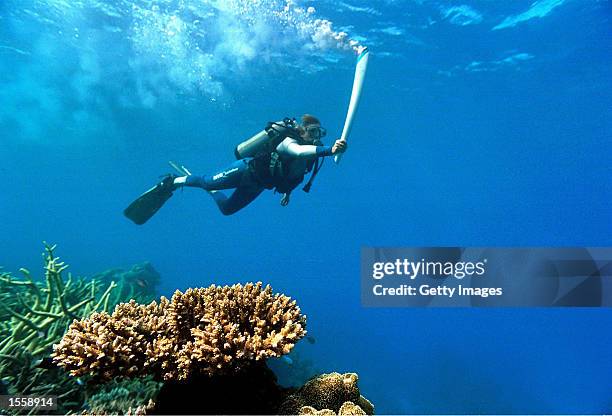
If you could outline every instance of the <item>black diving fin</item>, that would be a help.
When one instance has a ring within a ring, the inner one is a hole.
[[[167,175],[163,180],[141,195],[128,206],[124,211],[124,215],[135,223],[141,225],[147,222],[164,204],[172,195],[175,189],[174,182],[175,175]]]

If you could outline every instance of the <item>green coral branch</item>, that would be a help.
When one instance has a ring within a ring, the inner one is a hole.
[[[8,337],[7,337],[2,340],[0,340],[0,351],[2,351],[4,347],[10,343],[11,339]]]
[[[28,391],[35,385],[42,373],[43,372],[36,372],[29,384],[28,383],[24,389],[24,391]]]
[[[0,308],[9,313],[9,315],[21,322],[25,325],[27,326],[34,331],[39,331],[43,330],[30,319],[18,313],[8,306],[3,304],[0,304]]]
[[[12,276],[8,273],[7,273],[0,275],[0,281],[2,281],[8,284],[14,285],[17,286],[21,285],[24,286],[32,286],[32,282],[22,281],[16,281],[12,280]]]
[[[36,310],[36,304],[32,307],[28,306],[21,296],[18,293],[16,297],[17,298],[21,305],[31,314],[41,316],[53,318],[60,318],[63,316],[60,314],[54,313]]]
[[[109,286],[101,297],[100,299],[93,309],[93,311],[97,311],[102,304],[104,305],[104,311],[108,311],[108,302],[110,294],[113,289],[117,287],[117,284],[113,281],[112,280]]]
[[[65,302],[65,294],[61,293],[58,297],[59,302],[62,310],[67,317],[71,319],[78,319],[77,315],[73,313],[71,309],[68,308]]]
[[[25,283],[31,288],[36,300],[35,305],[35,309],[42,301],[42,299],[40,291],[38,285],[35,284],[32,279],[31,274],[28,270],[24,268],[20,268],[19,271],[24,275],[27,280]]]
[[[94,296],[87,298],[80,302],[74,305],[67,310],[71,313],[79,309],[85,305],[90,303],[94,301],[95,300],[95,296]],[[109,289],[111,289],[110,286]]]
[[[7,354],[0,354],[0,358],[6,359],[12,361],[16,363],[20,362],[19,361],[15,356]]]

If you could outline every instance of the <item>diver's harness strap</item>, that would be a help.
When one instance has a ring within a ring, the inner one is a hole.
[[[277,170],[281,171],[282,173],[282,162],[278,159],[280,158],[279,154],[275,151],[272,151],[270,155],[269,169],[270,177],[275,177],[275,174]]]
[[[282,120],[282,124],[277,122],[269,122],[265,128],[265,130],[269,136],[273,138],[269,149],[270,159],[268,169],[269,167],[269,173],[271,178],[277,177],[277,171],[281,176],[283,173],[282,161],[280,159],[280,155],[276,152],[276,148],[281,141],[288,136],[298,139],[300,139],[299,133],[297,131],[295,118],[289,118],[287,117]]]

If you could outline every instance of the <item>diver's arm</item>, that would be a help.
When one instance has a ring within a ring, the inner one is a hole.
[[[332,146],[301,145],[294,138],[287,137],[278,145],[276,150],[279,154],[296,158],[306,158],[332,155]]]

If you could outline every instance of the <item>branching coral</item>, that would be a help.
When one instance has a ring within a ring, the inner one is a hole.
[[[86,400],[86,405],[87,411],[83,414],[100,415],[135,414],[137,409],[145,407],[153,408],[152,400],[158,395],[162,383],[157,382],[148,377],[115,381],[103,385],[99,391]]]
[[[273,295],[269,285],[262,291],[260,283],[256,285],[251,284],[220,287],[213,286],[203,289],[189,289],[183,294],[176,292],[172,299],[176,328],[180,337],[190,332],[178,354],[180,378],[186,378],[194,366],[209,374],[215,374],[229,367],[236,368],[254,360],[261,360],[271,357],[277,357],[290,352],[296,342],[305,335],[305,317],[300,314],[300,310],[290,298],[282,295]],[[191,312],[197,309],[199,322],[193,322]]]
[[[36,395],[54,395],[58,397],[58,414],[66,413],[70,410],[80,408],[83,396],[79,380],[69,377],[58,367],[46,368],[41,368],[41,361],[26,351],[17,351],[10,355],[10,359],[4,359],[0,375],[2,375],[2,394],[19,395],[23,394]],[[8,410],[8,414],[27,414],[28,410],[18,409]]]
[[[320,410],[327,409],[333,412],[328,414],[340,413],[341,408],[348,402],[352,403],[346,405],[343,411],[349,412],[358,410],[355,408],[351,408],[351,404],[357,406],[367,414],[373,414],[374,409],[371,403],[360,394],[357,384],[358,378],[357,374],[353,373],[347,373],[343,374],[335,373],[330,373],[319,376],[311,380],[286,399],[280,406],[280,414],[314,414],[312,408]]]
[[[74,322],[60,343],[54,346],[54,360],[75,376],[87,374],[104,379],[116,376],[132,376],[144,374],[154,374],[166,380],[186,380],[194,374],[218,375],[237,372],[253,362],[280,356],[289,352],[297,341],[306,335],[305,325],[306,317],[302,315],[295,301],[281,294],[274,294],[269,286],[263,288],[260,282],[255,284],[189,289],[184,293],[176,291],[171,300],[162,297],[160,303],[154,302],[146,306],[131,302],[118,305],[113,313],[96,313],[89,318]]]
[[[43,254],[45,274],[42,282],[35,280],[28,270],[20,269],[23,279],[14,278],[10,273],[0,273],[0,378],[11,394],[53,394],[61,398],[59,412],[80,406],[81,390],[76,380],[70,379],[55,366],[43,366],[44,358],[51,352],[53,343],[60,339],[73,319],[88,315],[91,311],[102,310],[109,307],[108,298],[115,285],[110,283],[104,290],[96,281],[86,282],[82,279],[73,279],[69,273],[66,280],[63,275],[67,267],[54,253],[55,246],[45,244],[45,250]]]
[[[155,301],[148,305],[140,305],[133,301],[117,305],[112,315],[104,312],[92,314],[89,318],[73,322],[59,344],[54,345],[53,359],[75,376],[91,375],[104,380],[109,380],[116,375],[143,375],[150,371],[158,372],[162,361],[156,359],[160,350],[151,348],[153,341],[160,337],[168,337],[171,332],[165,316],[168,299],[162,299],[159,306]]]
[[[0,318],[4,322],[0,328],[3,338],[0,342],[0,358],[6,358],[17,351],[27,351],[36,356],[50,352],[52,344],[62,336],[71,320],[81,318],[96,310],[109,310],[109,296],[115,285],[112,281],[100,295],[100,288],[95,281],[86,282],[82,279],[73,279],[69,273],[66,281],[62,276],[68,266],[53,254],[56,246],[45,245],[45,252],[43,256],[45,263],[45,276],[43,285],[35,281],[28,270],[20,269],[25,279],[16,279],[8,273],[1,273],[0,278],[0,292],[2,296],[0,303]],[[0,370],[3,362],[0,361]]]
[[[92,313],[112,310],[117,302],[125,299],[112,296],[117,290],[115,282],[111,280],[104,282],[97,278],[89,279],[75,278],[65,270],[69,267],[55,255],[55,245],[46,244],[43,256],[45,273],[43,279],[37,279],[26,269],[20,269],[22,277],[17,278],[6,272],[0,272],[0,380],[11,394],[53,394],[61,397],[59,413],[80,407],[82,400],[82,388],[79,384],[83,380],[76,380],[51,363],[48,356],[52,351],[52,345],[60,340],[73,320],[83,318]]]

